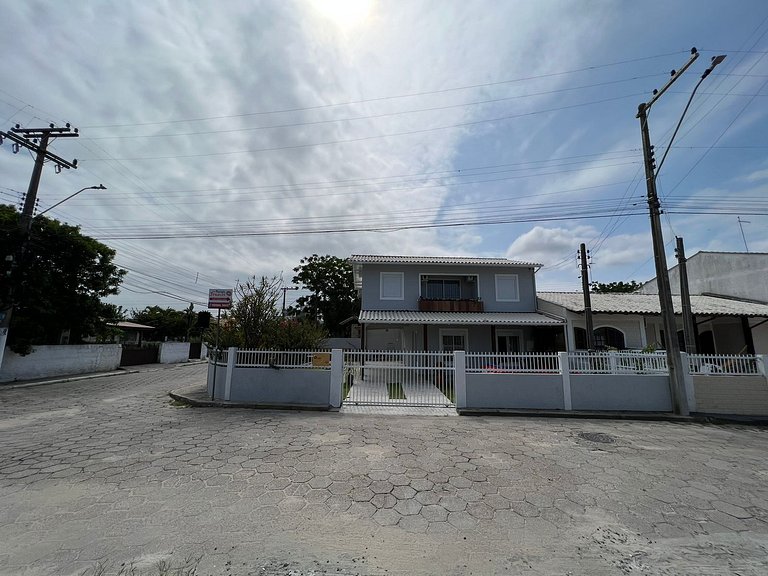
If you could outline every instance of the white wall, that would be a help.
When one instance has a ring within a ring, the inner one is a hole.
[[[189,352],[190,344],[187,342],[164,342],[160,344],[159,359],[159,363],[163,364],[172,363],[187,362],[189,358]]]
[[[9,382],[17,380],[24,380],[41,379],[60,376],[112,371],[119,367],[122,347],[118,344],[89,344],[87,345],[46,345],[34,346],[32,353],[23,357],[6,348],[0,373],[0,382]]]

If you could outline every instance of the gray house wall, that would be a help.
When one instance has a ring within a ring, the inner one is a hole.
[[[362,268],[362,310],[417,310],[420,293],[420,275],[478,276],[478,293],[484,304],[484,312],[530,312],[536,310],[536,299],[533,267],[490,267],[443,265],[366,264]],[[404,300],[380,300],[380,272],[404,272]],[[495,274],[514,274],[518,275],[519,302],[500,302],[496,301]]]

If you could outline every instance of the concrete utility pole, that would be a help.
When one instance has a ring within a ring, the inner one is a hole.
[[[697,354],[697,335],[692,311],[687,272],[687,260],[685,254],[683,237],[676,237],[676,255],[678,262],[678,268],[680,276],[680,289],[682,309],[685,346],[687,354]]]
[[[283,299],[282,297],[282,314],[283,318],[285,316],[286,302],[286,292],[290,290],[292,291],[295,290],[299,290],[299,287],[281,287]]]
[[[77,159],[70,162],[48,151],[48,146],[52,138],[65,137],[79,137],[79,132],[68,124],[63,128],[58,128],[51,124],[46,128],[22,128],[17,124],[8,132],[0,132],[0,145],[4,139],[12,140],[14,153],[18,152],[22,146],[35,153],[35,162],[19,223],[20,242],[15,254],[6,254],[6,260],[12,262],[11,270],[20,265],[28,239],[30,233],[41,175],[43,166],[46,160],[54,162],[58,174],[62,168],[77,169]],[[0,303],[0,367],[2,366],[3,358],[14,305],[12,278],[8,277],[9,286],[7,300]]]
[[[673,70],[667,83],[659,90],[654,90],[652,99],[639,105],[636,117],[640,120],[647,189],[647,199],[649,207],[653,247],[661,314],[663,321],[672,400],[675,413],[688,416],[689,410],[685,389],[683,369],[678,340],[676,323],[670,288],[662,229],[660,219],[661,209],[656,187],[657,171],[648,126],[648,113],[651,107],[663,94],[693,63],[700,56],[694,47],[689,59],[680,70]],[[695,93],[701,83],[711,72],[716,65],[722,62],[725,56],[717,56],[712,58],[711,66],[704,73],[694,89],[662,159],[663,163]]]
[[[585,313],[586,335],[586,345],[588,350],[594,350],[594,333],[591,303],[588,266],[586,244],[580,243],[580,264]]]

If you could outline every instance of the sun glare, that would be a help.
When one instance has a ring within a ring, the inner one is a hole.
[[[312,0],[313,6],[324,16],[342,28],[350,28],[363,23],[367,18],[371,11],[374,0]]]

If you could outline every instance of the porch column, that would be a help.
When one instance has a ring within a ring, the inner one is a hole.
[[[425,324],[421,327],[423,327],[423,349],[425,352],[429,350],[428,345],[428,326],[429,325]]]

